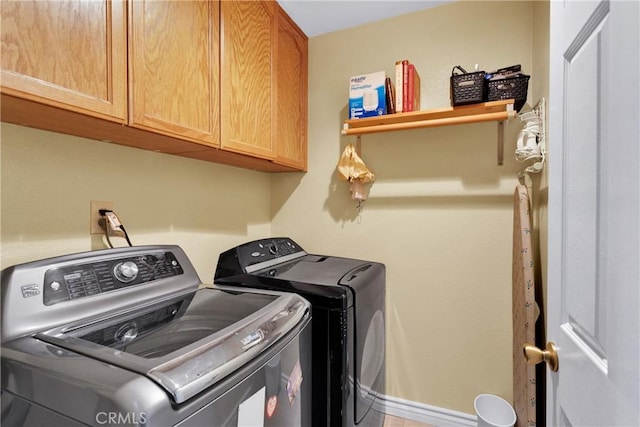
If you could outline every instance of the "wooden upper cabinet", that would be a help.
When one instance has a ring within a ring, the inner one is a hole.
[[[129,47],[130,73],[129,77],[130,93],[130,104],[129,121],[132,126],[213,146],[219,146],[219,93],[219,1],[167,1],[137,0],[130,2],[130,34]]]
[[[221,44],[222,54],[221,77],[221,148],[272,160],[275,156],[274,143],[275,100],[274,93],[275,84],[274,55],[277,32],[275,21],[276,2],[271,1],[222,1],[221,6]]]
[[[2,0],[0,65],[1,121],[136,147],[247,168],[272,172],[307,170],[307,38],[275,1],[161,0]]]
[[[306,36],[290,19],[282,9],[278,7],[277,23],[278,33],[276,58],[277,70],[277,86],[276,95],[277,99],[276,122],[276,137],[275,141],[276,151],[275,162],[307,171],[307,112],[308,40]]]
[[[126,11],[123,0],[103,1],[3,1],[1,20],[1,92],[5,94],[101,118],[124,123],[127,115],[126,83]]]

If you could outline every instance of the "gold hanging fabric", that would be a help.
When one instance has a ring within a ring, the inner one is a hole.
[[[373,182],[376,176],[370,171],[362,160],[358,155],[352,144],[348,144],[341,157],[337,166],[337,172],[340,179],[351,182],[350,189],[352,199],[358,202],[358,210],[361,211],[361,204],[367,197],[364,184]]]
[[[345,149],[339,161],[337,168],[338,176],[343,180],[351,182],[369,183],[375,181],[375,175],[370,171],[362,160],[358,155],[352,144],[348,144]]]

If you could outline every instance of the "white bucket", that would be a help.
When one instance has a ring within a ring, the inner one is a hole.
[[[516,415],[514,410],[510,404],[505,400],[495,395],[487,394],[479,394],[474,401],[474,406],[477,416],[477,427],[513,427],[516,421]]]

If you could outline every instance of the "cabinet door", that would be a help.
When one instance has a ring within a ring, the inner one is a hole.
[[[275,72],[272,68],[274,56],[276,32],[275,19],[275,2],[267,1],[222,1],[221,6],[222,37],[221,42],[222,55],[221,78],[221,146],[225,149],[268,159],[274,158],[274,102]]]
[[[276,58],[277,70],[277,83],[276,136],[275,140],[276,150],[276,157],[275,162],[303,170],[307,169],[307,105],[308,43],[306,35],[294,24],[282,9],[278,6],[278,33]]]
[[[219,145],[219,1],[181,1],[137,0],[130,2],[130,48],[129,52],[130,66],[130,125],[136,127],[209,145]]]
[[[123,0],[101,1],[64,0],[48,1],[3,1],[1,20],[2,75],[1,90],[5,94],[119,122],[126,121],[126,11]]]

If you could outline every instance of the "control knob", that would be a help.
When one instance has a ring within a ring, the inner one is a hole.
[[[276,244],[274,244],[269,246],[269,251],[271,254],[276,255],[278,254],[279,248]]]
[[[124,283],[128,283],[132,281],[137,277],[139,270],[137,264],[131,261],[126,261],[128,262],[118,263],[114,268],[114,273],[117,280]]]

